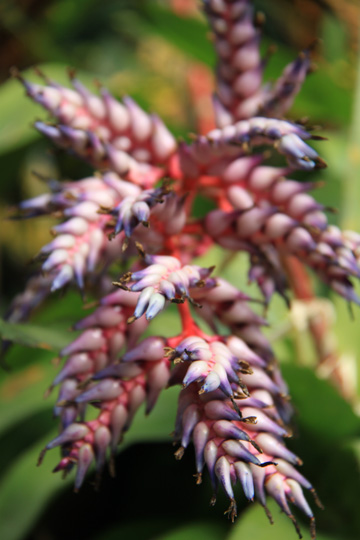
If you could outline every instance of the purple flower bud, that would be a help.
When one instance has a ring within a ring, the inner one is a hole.
[[[227,420],[217,420],[213,426],[215,433],[220,437],[226,439],[237,439],[242,440],[249,441],[249,436],[242,430],[233,423]]]
[[[272,420],[263,412],[254,408],[246,407],[242,410],[242,414],[246,417],[250,416],[256,416],[256,424],[250,424],[246,427],[251,431],[265,431],[277,436],[284,437],[288,436],[288,432],[282,427],[277,424]]]
[[[257,457],[244,447],[242,443],[232,440],[227,440],[222,443],[222,447],[227,455],[231,456],[246,462],[247,463],[251,463],[255,465],[260,465],[260,462]]]
[[[53,292],[61,288],[72,280],[74,276],[74,272],[72,268],[69,264],[65,264],[57,275],[53,280],[51,287],[51,292]]]
[[[134,100],[127,96],[122,99],[129,113],[130,117],[130,122],[131,130],[133,135],[137,141],[143,141],[147,139],[150,135],[152,131],[152,123],[150,117],[138,106]]]
[[[69,357],[64,367],[56,377],[53,382],[54,386],[60,383],[64,380],[70,377],[89,372],[93,366],[93,362],[90,358],[88,354],[84,353],[77,353],[79,354],[74,354]]]
[[[313,518],[313,513],[304,496],[301,488],[297,481],[293,479],[286,479],[286,483],[290,488],[292,497],[295,503],[304,513],[308,518]]]
[[[145,287],[142,291],[138,299],[134,312],[134,316],[136,319],[142,316],[145,312],[148,306],[151,297],[154,293],[155,291],[153,287]]]
[[[276,473],[268,477],[265,485],[267,491],[275,500],[286,515],[290,515],[291,513],[286,497],[285,488],[283,478],[278,474]]]
[[[204,464],[204,455],[205,447],[209,439],[210,430],[205,422],[198,422],[194,429],[193,434],[193,439],[195,448],[196,456],[196,468],[198,473],[202,472]]]
[[[246,385],[252,388],[259,388],[267,390],[271,393],[276,395],[280,393],[280,389],[265,372],[264,370],[256,367],[252,367],[252,373],[249,375],[246,374],[242,375],[242,379]]]
[[[66,262],[69,256],[69,254],[67,250],[63,249],[56,249],[56,250],[52,252],[43,264],[42,267],[43,271],[46,272],[61,264]]]
[[[102,332],[100,329],[89,329],[84,332],[77,338],[60,352],[60,356],[65,356],[73,354],[82,351],[92,351],[100,349],[106,345],[106,342]]]
[[[301,465],[301,460],[297,456],[288,449],[286,447],[280,440],[273,436],[267,433],[259,433],[256,438],[256,440],[259,445],[266,454],[281,458],[287,461],[296,465]]]
[[[234,462],[234,467],[237,476],[241,484],[246,498],[251,501],[254,499],[254,486],[253,477],[250,468],[246,464],[241,461]]]
[[[88,221],[84,219],[79,217],[75,217],[66,221],[65,222],[55,226],[51,229],[56,233],[61,234],[68,234],[73,235],[80,236],[86,233],[89,227]]]
[[[232,408],[228,405],[222,401],[218,400],[213,400],[205,404],[204,410],[206,415],[209,419],[218,420],[239,420],[239,416],[237,412]]]
[[[209,370],[207,362],[203,361],[193,361],[189,367],[183,380],[183,384],[185,387],[189,385],[193,382],[202,379],[207,376],[208,370]],[[207,390],[202,390],[205,391]]]
[[[295,480],[306,489],[310,490],[312,487],[311,483],[302,475],[290,464],[285,460],[281,459],[277,459],[277,470],[286,477]]]
[[[111,441],[112,434],[106,426],[101,426],[96,429],[94,436],[94,443],[96,459],[96,466],[98,471],[101,471],[105,464],[106,458],[106,453]]]
[[[70,442],[77,441],[85,438],[89,432],[89,428],[84,424],[74,423],[65,428],[65,430],[58,436],[47,444],[46,447],[48,450],[56,447],[61,446]]]
[[[113,410],[111,414],[111,432],[112,436],[111,447],[113,453],[114,453],[121,438],[123,432],[128,421],[128,412],[125,406],[119,403]]]
[[[309,146],[295,133],[291,133],[283,136],[280,140],[277,148],[280,153],[285,155],[288,157],[290,164],[296,165],[300,169],[310,170],[315,167],[318,156],[317,152]]]
[[[224,455],[216,461],[214,471],[228,497],[233,500],[234,499],[234,495],[231,483],[230,466],[228,461]]]
[[[77,466],[76,476],[75,481],[74,490],[77,491],[79,490],[82,484],[85,477],[86,473],[92,462],[94,458],[94,453],[91,445],[87,443],[82,445],[79,451]]]
[[[146,311],[146,318],[147,320],[151,320],[159,313],[164,309],[165,305],[165,298],[162,294],[158,293],[155,293],[151,296],[148,307]]]
[[[144,339],[140,344],[133,348],[128,351],[123,357],[123,362],[142,361],[153,361],[155,362],[161,360],[164,356],[164,342],[163,338],[152,336],[151,337]]]
[[[209,472],[214,491],[217,486],[217,476],[215,473],[215,465],[217,460],[218,454],[218,448],[214,441],[210,440],[206,443],[204,453],[204,458]]]
[[[125,131],[129,127],[130,121],[129,113],[126,108],[120,103],[104,88],[102,88],[101,93],[107,112],[111,125],[116,131],[121,132]]]
[[[198,423],[200,419],[200,414],[197,405],[193,404],[186,408],[183,414],[182,425],[183,423],[183,433],[181,443],[184,448],[188,446],[190,439],[192,433],[194,428]]]
[[[88,390],[87,390],[75,398],[76,403],[83,403],[93,401],[110,401],[116,399],[119,395],[123,393],[123,390],[120,382],[110,379],[105,379]]]

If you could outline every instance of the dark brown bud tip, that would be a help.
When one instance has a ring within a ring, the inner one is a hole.
[[[38,459],[37,464],[38,468],[42,463],[45,455],[47,451],[47,448],[44,448],[40,453]]]
[[[272,515],[270,511],[266,505],[264,505],[264,509],[267,517],[271,525],[275,524],[274,523],[274,521]]]
[[[257,441],[255,441],[251,439],[250,441],[249,441],[256,450],[261,454],[263,453],[263,451],[260,447],[256,442]]]
[[[50,395],[54,387],[53,385],[50,385],[48,389],[44,392],[44,399],[47,399]]]
[[[76,72],[75,68],[71,67],[68,67],[67,69],[67,73],[70,80],[72,80],[76,78]]]
[[[315,519],[313,516],[310,520],[310,530],[311,540],[316,540],[316,524]]]
[[[115,478],[116,476],[115,457],[114,453],[111,453],[110,456],[108,466],[109,473],[112,478]]]
[[[312,135],[310,138],[311,140],[326,141],[328,140],[328,138],[323,136],[317,135]]]
[[[300,539],[302,539],[302,535],[300,529],[300,528],[295,518],[292,514],[288,514],[290,515],[288,516],[291,520],[292,521],[299,538]]]
[[[324,506],[318,496],[314,488],[313,487],[310,491],[313,496],[315,502],[318,507],[322,510],[324,510]]]
[[[242,414],[234,398],[234,395],[231,395],[229,396],[235,410],[239,416],[240,419],[242,419]]]

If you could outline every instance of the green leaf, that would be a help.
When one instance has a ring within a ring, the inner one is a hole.
[[[228,536],[226,540],[243,540],[247,539],[262,540],[296,540],[297,536],[291,521],[282,513],[273,500],[268,500],[268,506],[274,518],[274,523],[271,527],[263,509],[259,504],[255,504],[242,514],[240,518]],[[330,536],[318,532],[316,536],[317,540],[344,540],[339,537]],[[304,540],[310,539],[310,534],[306,529],[306,525],[301,525]]]
[[[135,538],[138,540],[147,540],[151,538],[153,540],[187,540],[191,539],[202,540],[217,540],[224,537],[224,528],[221,524],[214,522],[210,523],[206,522],[202,522],[190,523],[174,529],[174,518],[164,519],[154,518],[124,524],[102,534],[97,536],[94,540],[118,540],[121,538]],[[166,534],[163,530],[167,530]]]
[[[0,489],[0,537],[9,540],[21,540],[39,516],[45,509],[52,496],[64,486],[59,475],[52,475],[51,471],[59,461],[59,456],[56,450],[47,453],[42,467],[36,468],[37,459],[40,452],[51,438],[55,437],[57,433],[54,431],[22,454],[12,465],[3,479]],[[172,388],[160,396],[159,401],[150,418],[145,417],[142,408],[137,415],[134,422],[121,447],[122,450],[134,442],[143,441],[156,441],[169,440],[173,425],[176,412],[176,397],[178,393],[178,388]],[[65,486],[72,482],[72,475],[65,482]]]
[[[341,397],[333,386],[327,381],[319,379],[311,369],[288,364],[282,366],[284,379],[288,382],[290,389],[290,394],[297,410],[299,411],[297,419],[306,429],[320,437],[333,440],[335,439],[340,440],[344,437],[350,437],[360,433],[360,419],[355,414],[350,404]]]
[[[10,375],[6,373],[2,376],[3,382],[0,388],[0,436],[10,427],[36,413],[52,406],[54,399],[44,399],[44,392],[50,384],[56,373],[56,369],[50,362],[39,364],[38,362],[16,373]],[[49,361],[51,356],[49,355]]]
[[[51,349],[57,351],[59,351],[69,343],[69,332],[56,330],[30,324],[9,323],[0,318],[0,335],[2,339],[7,340],[29,347],[44,349]]]
[[[165,519],[156,517],[158,518],[140,519],[142,520],[128,522],[112,528],[96,536],[91,540],[116,540],[130,538],[136,538],[136,540],[145,540],[158,538],[157,534],[161,534],[166,530],[170,529],[173,525],[173,519],[171,518]]]
[[[224,528],[218,523],[209,523],[204,522],[200,523],[192,523],[168,532],[169,533],[159,536],[157,540],[186,540],[190,539],[203,540],[217,540],[223,536]]]
[[[24,452],[13,464],[3,479],[0,491],[0,537],[9,540],[20,540],[24,536],[48,502],[53,494],[70,482],[69,478],[65,480],[65,484],[60,482],[59,477],[51,474],[51,468],[55,467],[58,460],[57,452],[50,453],[45,466],[37,469],[36,464],[40,449],[45,446],[50,438],[46,437]],[[50,437],[56,437],[55,430]]]
[[[146,9],[149,20],[149,24],[144,23],[144,31],[155,33],[161,36],[184,53],[190,57],[210,65],[215,64],[215,55],[211,44],[206,35],[207,28],[204,23],[200,20],[190,18],[186,19],[177,16],[168,9],[161,7],[154,2],[146,4]]]

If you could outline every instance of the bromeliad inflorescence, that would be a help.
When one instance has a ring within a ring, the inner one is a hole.
[[[302,490],[310,490],[320,505],[312,485],[295,468],[302,461],[285,446],[284,438],[290,436],[288,425],[292,413],[287,389],[271,347],[261,328],[268,322],[250,308],[254,300],[216,274],[216,269],[200,267],[195,260],[215,244],[229,251],[249,254],[249,279],[257,283],[263,295],[262,303],[267,305],[276,291],[288,301],[287,260],[297,257],[323,281],[348,301],[359,303],[350,278],[360,278],[360,236],[329,225],[323,207],[308,193],[317,185],[288,178],[296,171],[309,171],[326,166],[310,144],[315,137],[303,126],[283,119],[310,68],[310,50],[302,52],[273,85],[263,84],[264,63],[259,52],[260,28],[249,0],[204,0],[204,9],[212,29],[218,61],[214,113],[217,127],[205,135],[196,136],[191,142],[177,142],[158,116],[146,114],[130,97],[119,102],[102,87],[98,96],[91,93],[71,74],[72,88],[66,88],[40,74],[45,83],[36,85],[19,76],[28,96],[51,113],[51,122],[36,122],[35,128],[57,145],[94,166],[95,176],[75,181],[48,181],[50,192],[19,204],[17,218],[29,218],[51,213],[63,218],[51,231],[55,238],[39,252],[40,273],[32,277],[25,291],[14,300],[8,316],[10,321],[21,321],[52,292],[73,284],[83,292],[91,289],[99,298],[93,313],[75,325],[82,333],[61,352],[66,361],[51,385],[60,387],[55,413],[60,423],[60,434],[46,446],[45,451],[60,446],[62,456],[56,470],[76,470],[75,489],[79,489],[93,461],[99,478],[107,459],[111,459],[142,402],[150,413],[161,391],[170,385],[181,385],[174,436],[180,446],[175,455],[179,459],[191,441],[195,449],[197,483],[207,468],[214,491],[211,501],[215,504],[217,488],[221,485],[230,500],[229,515],[233,520],[237,513],[233,485],[239,482],[248,500],[257,499],[267,512],[266,495],[271,495],[299,530],[289,504],[297,505],[311,521],[312,538],[316,538],[314,516]],[[151,321],[171,303],[176,304],[182,324],[180,335],[143,337]],[[217,207],[201,219],[192,218],[192,204],[197,194],[212,200]],[[111,285],[109,269],[118,260],[128,269]],[[88,404],[96,404],[100,412],[95,419],[87,420]],[[270,154],[279,154],[280,167],[267,164]],[[198,316],[207,324],[207,333],[197,325]]]

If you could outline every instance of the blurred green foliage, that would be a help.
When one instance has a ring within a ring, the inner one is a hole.
[[[72,293],[64,297],[52,298],[33,318],[30,325],[9,325],[0,320],[0,335],[17,343],[5,357],[10,370],[0,373],[0,445],[2,452],[0,467],[0,540],[58,540],[134,538],[145,540],[226,539],[282,540],[296,537],[291,523],[274,508],[275,525],[270,527],[260,506],[248,506],[239,491],[240,518],[232,527],[222,515],[227,503],[221,494],[215,509],[209,509],[210,487],[207,479],[199,488],[193,480],[194,464],[190,449],[180,464],[173,459],[170,438],[176,410],[176,389],[166,391],[148,420],[140,410],[117,459],[118,476],[114,481],[106,475],[99,493],[91,489],[92,477],[79,495],[71,494],[71,478],[64,482],[50,471],[58,457],[56,451],[49,452],[41,469],[35,467],[39,451],[55,433],[51,410],[53,399],[42,396],[57,371],[51,360],[69,338],[68,329],[83,313],[80,297]],[[0,157],[1,161],[0,218],[7,216],[7,208],[22,198],[38,194],[43,188],[30,171],[35,170],[50,176],[79,178],[91,169],[48,147],[30,125],[37,116],[44,116],[40,109],[25,98],[23,90],[15,80],[7,80],[7,69],[14,63],[35,81],[31,66],[37,64],[50,78],[66,83],[66,66],[76,67],[80,80],[91,87],[95,78],[101,79],[116,95],[132,93],[146,109],[159,112],[177,134],[186,136],[197,125],[186,86],[186,72],[195,61],[214,66],[214,55],[202,16],[180,17],[169,9],[170,2],[150,0],[108,0],[16,1],[4,0],[0,4],[3,58],[0,75],[5,80],[0,90]],[[322,380],[297,356],[295,329],[287,326],[287,312],[282,302],[276,300],[268,313],[271,323],[270,334],[279,327],[285,327],[283,338],[274,342],[297,412],[295,423],[297,435],[289,443],[292,449],[304,458],[304,473],[315,485],[326,507],[324,512],[318,511],[319,540],[357,539],[360,535],[358,504],[360,499],[360,418],[327,380]],[[308,80],[292,111],[293,119],[309,115],[311,122],[322,124],[330,141],[318,144],[318,149],[328,162],[329,170],[321,173],[327,188],[318,191],[318,198],[324,205],[341,207],[351,184],[352,196],[360,200],[359,169],[349,158],[346,150],[357,136],[356,129],[351,129],[356,73],[354,56],[346,24],[325,9],[319,12],[315,28],[324,40],[316,55],[319,68]],[[29,268],[28,261],[49,238],[45,219],[41,224],[2,221],[0,289],[3,315],[11,298],[24,284]],[[270,14],[270,24],[265,26],[264,48],[277,41],[278,51],[268,64],[265,77],[273,80],[297,52],[291,25],[296,18],[296,5],[286,1],[282,16],[270,0],[262,0],[256,4]],[[344,302],[337,301],[337,339],[341,349],[354,356],[359,348],[356,322],[350,320]],[[246,267],[240,256],[226,267],[225,277],[246,288]],[[166,326],[176,329],[176,313],[168,313],[154,322],[153,332]],[[206,257],[220,269],[223,263],[221,250],[213,249]],[[337,223],[347,217],[341,213],[330,220]],[[353,226],[360,230],[360,214]],[[318,172],[309,176],[319,180]],[[318,288],[324,296],[328,291]]]

